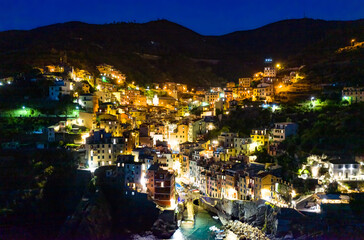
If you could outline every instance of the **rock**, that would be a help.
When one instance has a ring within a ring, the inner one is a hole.
[[[68,239],[108,239],[111,235],[111,228],[112,224],[111,209],[109,204],[104,195],[102,191],[98,191],[86,202],[81,202],[79,206],[73,215],[71,219],[65,225],[57,239],[59,240]]]
[[[177,223],[174,216],[174,211],[163,211],[160,215],[159,217],[153,225],[152,229],[153,234],[159,238],[166,239],[170,238],[173,234],[178,228]]]

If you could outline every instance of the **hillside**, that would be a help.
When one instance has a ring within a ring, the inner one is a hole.
[[[352,54],[348,56],[335,57],[335,52],[338,48],[348,45],[351,38],[364,40],[364,20],[350,21],[329,21],[306,19],[281,21],[253,30],[236,32],[220,36],[204,36],[177,24],[164,20],[154,21],[142,24],[134,23],[120,23],[100,25],[77,22],[71,22],[46,26],[27,31],[10,31],[0,32],[0,75],[6,76],[18,72],[26,72],[33,66],[41,66],[47,64],[57,64],[61,56],[67,55],[67,59],[70,64],[96,73],[96,65],[103,63],[111,64],[127,74],[128,80],[142,83],[172,81],[183,82],[194,86],[219,84],[223,82],[235,80],[242,76],[248,76],[262,68],[264,57],[271,57],[275,60],[282,61],[288,66],[306,65],[308,74],[327,61],[333,62],[338,61],[350,61],[359,59],[355,69],[364,66],[360,59],[360,54]],[[317,81],[316,75],[312,73],[312,81]],[[331,77],[326,79],[319,81],[333,81]],[[343,81],[351,81],[344,77]],[[348,71],[345,66],[343,72]]]

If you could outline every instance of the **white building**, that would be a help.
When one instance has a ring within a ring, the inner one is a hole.
[[[269,102],[271,102],[274,94],[274,89],[273,84],[264,83],[260,83],[255,90],[255,96],[261,99],[266,100]]]
[[[362,179],[361,179],[360,168],[360,164],[353,160],[347,159],[337,159],[329,161],[329,173],[331,177],[338,180],[364,180]]]
[[[196,185],[195,183],[197,178],[198,172],[197,161],[195,160],[190,159],[189,162],[189,169],[190,181],[195,185]]]
[[[66,95],[70,95],[72,90],[73,90],[73,83],[69,81],[55,81],[55,85],[49,87],[49,96],[51,100],[58,101],[60,96]]]
[[[85,146],[86,150],[86,161],[88,162],[89,168],[93,169],[102,166],[107,165],[111,165],[115,164],[118,155],[122,154],[125,150],[125,139],[121,137],[112,137],[111,133],[106,133],[103,129],[99,131],[92,132],[90,137],[86,138],[86,142]]]
[[[91,94],[84,94],[79,96],[78,101],[79,105],[83,108],[88,112],[93,112],[94,110],[95,105],[97,105],[97,97]]]
[[[282,122],[280,123],[275,123],[275,126],[272,130],[273,136],[273,140],[276,141],[280,142],[285,140],[288,136],[291,136],[297,134],[298,125],[296,123],[288,122]]]

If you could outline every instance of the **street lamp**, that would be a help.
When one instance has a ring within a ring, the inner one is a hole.
[[[356,39],[352,39],[351,41],[351,45],[354,46],[355,40],[356,42]]]
[[[25,109],[25,106],[22,106],[22,109]]]

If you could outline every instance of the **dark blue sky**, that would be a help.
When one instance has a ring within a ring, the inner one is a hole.
[[[89,0],[0,0],[0,31],[14,29],[30,29],[45,25],[76,20],[91,23],[106,23],[114,21],[128,21],[145,22],[162,18],[181,24],[201,34],[217,35],[239,30],[253,29],[279,20],[297,18],[301,18],[305,15],[310,18],[330,20],[351,20],[364,18],[364,0],[219,0],[147,0],[107,0],[103,1]]]

